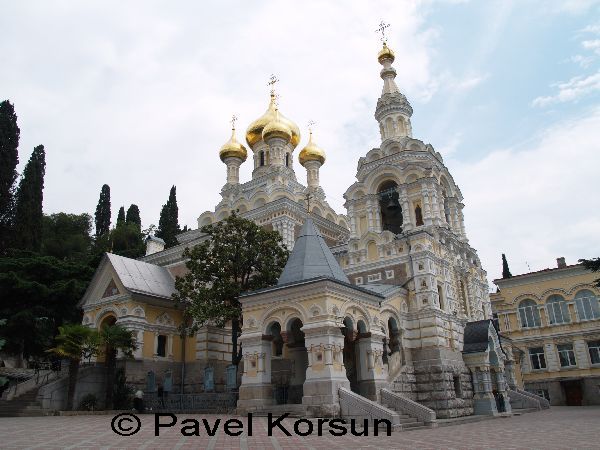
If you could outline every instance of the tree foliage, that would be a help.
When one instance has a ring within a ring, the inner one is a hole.
[[[49,346],[58,328],[66,322],[81,322],[81,312],[76,306],[83,295],[93,274],[93,269],[85,263],[60,259],[50,256],[42,256],[29,252],[20,252],[14,251],[0,258],[0,319],[8,319],[0,334],[6,337],[6,351],[11,354],[20,355],[26,358],[41,356]]]
[[[41,253],[46,256],[53,256],[59,259],[66,260],[73,260],[88,264],[90,258],[90,253],[92,241],[91,235],[92,219],[89,214],[78,214],[57,213],[50,215],[44,215],[43,222],[42,244]]]
[[[95,213],[95,234],[97,238],[107,235],[110,230],[111,216],[110,187],[106,184],[104,184],[101,189],[99,199]]]
[[[129,224],[136,224],[141,231],[141,222],[140,211],[138,206],[134,204],[131,204],[127,211],[126,216],[126,223]]]
[[[285,265],[289,254],[278,232],[265,230],[251,221],[241,218],[234,213],[224,221],[203,227],[202,232],[207,234],[209,239],[190,249],[185,250],[183,256],[188,259],[186,266],[189,272],[182,277],[177,277],[175,284],[177,292],[172,297],[184,305],[186,314],[195,320],[197,326],[212,324],[223,327],[231,321],[233,344],[232,363],[237,364],[241,355],[237,347],[237,339],[241,325],[241,307],[239,301],[240,294],[269,286],[275,284]]]
[[[132,331],[130,331],[118,325],[111,325],[103,328],[100,332],[100,340],[103,350],[105,358],[106,372],[106,394],[105,409],[112,409],[113,405],[115,379],[116,359],[119,350],[127,357],[133,357],[133,351],[137,348],[137,343]]]
[[[178,243],[176,236],[181,231],[178,219],[178,209],[176,195],[176,187],[172,185],[170,192],[169,198],[166,204],[162,207],[156,236],[164,240],[166,244],[166,248],[174,246]]]
[[[126,218],[125,215],[125,211],[124,206],[121,206],[118,212],[116,227],[119,227],[125,225]]]
[[[512,277],[505,254],[503,252],[502,257],[502,278],[504,279]]]
[[[110,235],[111,249],[112,253],[131,258],[137,258],[145,254],[145,246],[142,232],[141,232],[136,223],[126,223],[126,222],[112,230]]]
[[[7,100],[0,102],[0,253],[9,247],[11,230],[14,216],[14,189],[18,174],[16,169],[18,164],[18,149],[20,130],[17,124],[17,116],[11,103]]]
[[[35,147],[24,170],[16,195],[14,227],[15,239],[15,247],[19,249],[39,252],[41,247],[43,220],[43,195],[45,168],[45,152],[43,144]]]
[[[586,259],[580,259],[578,262],[584,266],[587,269],[593,272],[600,272],[600,257],[596,257],[598,258]],[[595,280],[596,286],[600,287],[600,278],[599,278]]]

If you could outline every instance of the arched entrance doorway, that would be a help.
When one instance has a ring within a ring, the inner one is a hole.
[[[358,349],[357,342],[359,334],[354,328],[354,323],[350,317],[346,317],[343,322],[344,326],[340,329],[344,337],[343,361],[346,371],[346,375],[350,383],[350,387],[353,392],[359,393],[360,389],[359,388],[358,377],[359,367],[357,363],[357,355]]]

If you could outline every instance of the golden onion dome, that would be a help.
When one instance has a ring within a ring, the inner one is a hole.
[[[393,64],[395,57],[394,52],[389,48],[385,42],[384,41],[382,50],[378,53],[378,60],[380,64],[383,64],[383,60],[386,59],[390,59]]]
[[[280,119],[279,111],[275,110],[275,117],[263,128],[262,135],[263,140],[267,141],[268,139],[275,138],[280,138],[290,142],[292,137],[292,131],[290,127]]]
[[[229,157],[239,158],[244,162],[247,157],[247,150],[242,144],[237,141],[235,134],[235,128],[233,128],[231,137],[221,148],[219,152],[219,156],[222,161]]]
[[[325,154],[324,150],[317,145],[312,141],[312,132],[310,132],[308,144],[302,149],[299,155],[299,160],[300,164],[304,166],[305,163],[309,161],[318,161],[323,165],[325,161]]]
[[[267,124],[268,124],[274,120],[276,115],[275,95],[271,93],[271,98],[269,106],[267,110],[264,114],[249,125],[246,132],[246,141],[251,147],[262,139],[263,131]],[[291,131],[291,138],[290,142],[294,148],[300,143],[300,130],[296,124],[279,113],[279,121],[288,126]]]

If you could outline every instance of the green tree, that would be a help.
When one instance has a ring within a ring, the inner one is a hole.
[[[121,206],[118,212],[116,227],[119,227],[124,225],[126,221],[125,214],[124,206]]]
[[[18,164],[18,149],[20,130],[17,124],[17,116],[11,103],[7,100],[0,102],[0,253],[4,252],[10,244],[11,230],[13,224],[14,212],[14,189],[18,174],[16,169]]]
[[[183,305],[186,315],[194,319],[197,326],[212,324],[223,327],[230,323],[232,330],[232,361],[236,366],[241,358],[241,350],[236,343],[241,329],[241,306],[238,299],[242,293],[270,286],[275,284],[284,267],[289,255],[278,232],[265,230],[251,221],[241,218],[234,213],[223,221],[202,228],[202,232],[207,233],[210,239],[184,251],[183,256],[189,260],[186,264],[189,271],[185,276],[176,278],[176,292],[173,296],[174,300]]]
[[[43,222],[42,244],[41,253],[46,256],[53,256],[59,259],[68,260],[72,260],[87,264],[90,259],[90,253],[92,241],[91,233],[92,223],[92,217],[88,214],[78,214],[57,213],[50,215],[44,215]]]
[[[503,279],[512,277],[505,254],[502,254],[502,277]]]
[[[132,332],[118,325],[108,325],[100,331],[100,340],[105,357],[106,373],[106,394],[105,409],[112,409],[113,405],[113,400],[115,380],[116,360],[118,351],[122,351],[125,356],[129,357],[133,357],[133,351],[137,348],[137,344]]]
[[[74,396],[80,364],[82,359],[88,358],[96,353],[99,345],[99,338],[98,333],[94,330],[85,326],[77,324],[71,324],[59,327],[59,333],[56,337],[56,347],[50,349],[47,351],[69,360],[68,379],[67,410],[73,410]]]
[[[598,258],[586,259],[579,259],[579,263],[581,264],[587,269],[593,272],[600,272],[600,257],[596,257]],[[595,280],[596,286],[600,287],[600,278],[599,278]]]
[[[95,213],[95,233],[97,239],[108,234],[110,230],[111,216],[110,187],[106,184],[104,184],[101,189],[99,199]]]
[[[16,194],[15,217],[15,226],[14,235],[16,248],[38,252],[41,248],[43,219],[43,211],[42,207],[45,169],[45,153],[43,144],[35,147],[25,168]]]
[[[178,221],[178,209],[176,197],[176,187],[172,186],[167,203],[162,207],[156,236],[164,240],[166,244],[166,248],[172,247],[178,243],[176,236],[181,230]]]
[[[145,254],[145,247],[143,235],[141,231],[135,223],[126,223],[126,222],[111,231],[110,238],[113,253],[130,258],[137,258]]]
[[[81,262],[65,260],[21,251],[12,251],[0,258],[0,319],[7,319],[1,334],[6,338],[5,352],[24,358],[43,356],[45,350],[51,346],[52,340],[59,327],[66,323],[81,323],[81,310],[77,308],[77,303],[81,299],[94,272],[90,266]]]
[[[0,391],[1,391],[3,386],[8,382],[8,379],[6,377],[0,376]],[[6,341],[6,340],[1,337],[0,338],[0,350],[2,350]],[[0,329],[6,323],[6,319],[2,319],[1,321],[0,319]]]
[[[128,224],[132,223],[137,225],[140,230],[141,230],[141,222],[140,211],[138,206],[134,204],[131,204],[127,211],[126,217],[126,221]]]

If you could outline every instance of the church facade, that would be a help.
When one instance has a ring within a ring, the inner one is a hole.
[[[340,392],[350,391],[372,402],[380,402],[385,391],[434,410],[439,418],[510,412],[509,387],[515,385],[512,353],[504,349],[493,322],[486,275],[475,250],[469,245],[464,223],[462,194],[435,148],[412,136],[412,107],[395,83],[394,53],[385,43],[378,56],[384,86],[375,111],[382,143],[359,159],[355,182],[344,192],[346,216],[332,210],[319,183],[319,171],[327,156],[311,135],[297,157],[307,173],[307,186],[297,181],[292,162],[301,139],[299,128],[279,111],[274,90],[265,113],[247,127],[246,140],[252,154],[237,139],[234,125],[231,137],[218,152],[226,167],[227,181],[221,191],[222,199],[213,211],[204,212],[198,219],[198,229],[179,234],[179,244],[166,250],[159,240],[148,241],[148,254],[138,261],[107,254],[83,300],[84,324],[98,328],[107,321],[122,324],[136,332],[140,346],[133,361],[127,362],[129,378],[142,385],[150,372],[159,379],[166,370],[186,393],[205,390],[204,368],[214,368],[216,389],[223,389],[231,351],[229,331],[207,326],[192,337],[180,338],[177,330],[182,315],[171,299],[175,277],[186,272],[182,251],[206,239],[200,227],[226,218],[232,211],[282,235],[291,255],[277,286],[243,295],[242,363],[238,408],[241,412],[263,410],[278,404],[297,404],[313,415],[336,415],[340,413]],[[253,165],[252,180],[240,184],[239,168],[248,158]]]

